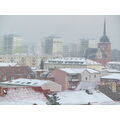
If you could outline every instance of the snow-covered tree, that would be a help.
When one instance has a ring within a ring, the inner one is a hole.
[[[49,103],[47,104],[54,105],[60,105],[59,101],[58,103],[59,98],[58,98],[56,93],[51,94],[49,97],[48,95],[48,99]]]

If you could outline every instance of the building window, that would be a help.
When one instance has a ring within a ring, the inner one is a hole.
[[[6,76],[2,76],[2,80],[5,81],[7,80]]]
[[[94,75],[94,78],[96,78],[96,75]]]
[[[11,75],[10,80],[14,80],[14,76],[12,76]]]

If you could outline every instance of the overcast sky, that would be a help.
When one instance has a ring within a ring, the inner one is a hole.
[[[103,34],[103,28],[104,16],[84,16],[80,15],[74,16],[74,15],[69,16],[65,15],[63,16],[57,15],[59,16],[47,15],[43,15],[45,16],[39,15],[35,16],[35,15],[28,16],[26,15],[22,16],[18,15],[18,16],[11,15],[7,16],[6,15],[2,16],[1,14],[0,19],[0,36],[4,35],[5,34],[15,34],[22,35],[24,38],[25,42],[38,42],[44,39],[44,37],[51,35],[54,35],[62,37],[63,41],[67,43],[68,42],[72,42],[76,41],[76,42],[81,38],[87,38],[99,40],[100,38]],[[107,26],[107,34],[112,44],[112,48],[115,48],[120,49],[120,16],[106,16]]]

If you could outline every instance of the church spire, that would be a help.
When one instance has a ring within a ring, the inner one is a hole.
[[[100,40],[100,42],[110,42],[110,41],[106,34],[106,18],[104,16],[104,26],[103,31],[103,35]]]
[[[105,37],[106,35],[106,18],[104,18],[104,32],[103,33]]]

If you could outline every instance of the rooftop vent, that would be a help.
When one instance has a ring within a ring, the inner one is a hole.
[[[92,95],[93,94],[91,90],[85,90],[86,93]]]
[[[31,82],[27,82],[26,84],[31,84]]]

